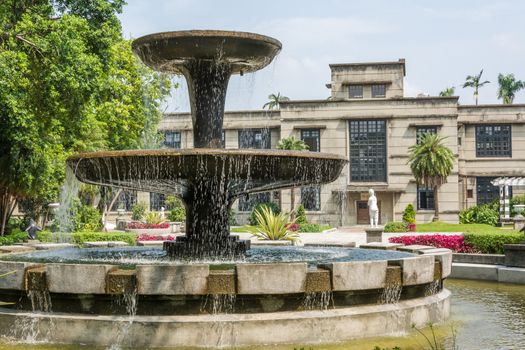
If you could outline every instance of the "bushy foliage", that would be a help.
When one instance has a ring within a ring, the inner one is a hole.
[[[479,206],[474,206],[460,212],[459,215],[459,220],[461,224],[470,224],[474,223],[483,224],[487,224],[492,226],[496,226],[499,221],[499,215],[498,211],[494,209],[491,205],[481,205]]]
[[[463,235],[444,235],[437,234],[433,235],[429,235],[405,236],[393,237],[389,238],[389,243],[400,243],[406,245],[425,245],[432,246],[438,248],[445,248],[450,249],[455,252],[464,253],[470,253],[474,251],[474,248],[470,245],[466,243]]]
[[[267,207],[271,209],[274,214],[279,214],[281,211],[277,203],[273,202],[268,202],[264,203],[258,203],[253,209],[250,215],[249,220],[250,225],[255,226],[258,224],[257,218],[255,212],[260,211],[263,207]]]
[[[101,215],[97,208],[87,205],[80,204],[76,212],[75,221],[74,226],[75,224],[75,231],[96,231],[101,229],[102,227],[101,219]]]
[[[147,224],[150,224],[157,225],[163,222],[163,220],[160,213],[154,212],[148,212],[145,216],[145,220]]]
[[[166,201],[167,206],[171,209],[167,215],[167,219],[172,222],[180,222],[185,221],[186,215],[185,207],[181,199],[175,196],[169,196]]]
[[[298,208],[297,209],[295,221],[295,223],[300,224],[298,225],[308,224],[308,222],[304,206],[303,204],[300,204]]]
[[[283,212],[277,214],[268,206],[262,206],[255,214],[257,221],[257,231],[251,234],[261,240],[287,240],[296,241],[298,238],[298,234],[289,230],[288,227],[291,222],[290,219],[290,215]]]
[[[403,213],[402,221],[406,223],[407,224],[415,224],[416,222],[416,212],[413,205],[412,204],[408,204],[405,209]]]
[[[136,245],[136,235],[132,233],[128,233],[118,232],[120,233],[112,232],[107,233],[105,232],[76,232],[71,234],[71,238],[74,244],[81,246],[86,242],[109,241],[122,241],[132,245]]]
[[[313,224],[315,223],[310,224],[306,223],[308,224],[303,224],[299,225],[299,232],[321,232],[322,230],[322,228],[320,224]]]
[[[131,219],[137,221],[143,220],[147,210],[147,204],[144,202],[140,201],[133,205],[132,210],[132,214]]]
[[[26,232],[18,229],[13,229],[9,234],[4,236],[0,236],[0,245],[9,245],[18,243],[22,243],[28,240],[28,236]]]
[[[481,253],[490,254],[504,254],[504,244],[514,244],[522,242],[524,239],[524,233],[506,232],[501,233],[464,233],[465,243],[472,247],[474,251]]]
[[[407,223],[403,222],[388,222],[384,227],[384,232],[396,233],[400,233],[407,232],[408,228],[407,227]]]
[[[514,208],[515,205],[521,205],[525,204],[525,195],[520,195],[522,196],[516,196],[512,197],[510,201],[511,211],[511,216],[515,216],[518,214]],[[521,215],[525,215],[522,211]]]

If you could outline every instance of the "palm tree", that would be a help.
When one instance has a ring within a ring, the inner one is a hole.
[[[451,86],[453,87],[448,87],[443,90],[439,93],[439,96],[443,97],[454,96],[455,91],[455,87]]]
[[[308,151],[309,147],[303,140],[297,139],[293,136],[289,136],[291,137],[281,139],[278,144],[277,148],[283,150]],[[290,209],[292,220],[295,216],[294,208],[295,200],[295,187],[293,187],[289,190],[291,191],[290,195],[291,205]]]
[[[499,86],[498,93],[498,99],[502,99],[504,104],[512,104],[514,99],[517,92],[525,87],[525,81],[516,80],[514,74],[506,74],[508,75],[498,74],[498,82]]]
[[[479,88],[490,82],[489,80],[481,82],[481,77],[483,73],[483,68],[478,75],[473,76],[469,75],[466,77],[466,81],[463,86],[463,88],[470,87],[474,88],[474,94],[476,105],[478,105],[478,98],[479,94],[478,92]]]
[[[268,102],[263,105],[263,109],[267,108],[271,110],[280,108],[280,103],[284,101],[288,101],[290,100],[288,97],[281,95],[279,91],[277,94],[271,94],[268,96],[269,102]]]
[[[453,152],[442,143],[445,138],[433,133],[423,133],[419,139],[419,143],[414,145],[409,148],[409,158],[408,162],[417,184],[432,188],[434,192],[434,207],[435,213],[433,221],[439,221],[439,200],[438,191],[440,186],[446,182],[453,169],[455,160]]]

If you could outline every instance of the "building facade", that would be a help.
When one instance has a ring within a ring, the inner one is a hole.
[[[367,193],[369,188],[375,189],[380,209],[380,224],[401,219],[402,213],[408,204],[413,204],[417,211],[417,222],[431,221],[434,214],[434,194],[431,188],[418,187],[407,163],[410,146],[416,143],[420,134],[426,132],[437,133],[446,137],[444,142],[453,152],[456,157],[454,169],[447,182],[439,189],[440,220],[457,223],[459,211],[472,205],[486,203],[498,198],[498,190],[489,183],[494,177],[523,175],[525,171],[525,105],[494,105],[462,106],[458,104],[458,97],[404,97],[403,81],[405,74],[405,61],[401,59],[393,62],[338,64],[331,65],[330,97],[325,100],[296,100],[281,103],[280,110],[231,111],[224,114],[223,146],[228,149],[243,148],[275,149],[279,140],[293,135],[309,144],[309,151],[333,153],[348,157],[349,162],[337,180],[330,184],[296,189],[294,209],[302,202],[311,221],[339,226],[368,224]],[[180,148],[192,148],[192,121],[189,113],[167,113],[159,128],[165,135],[165,147]],[[291,209],[290,190],[257,194],[237,201],[234,205],[239,223],[245,222],[254,204],[263,201],[277,201],[283,210]],[[155,194],[131,193],[121,201],[127,209],[134,199],[149,202],[151,210],[159,210],[164,204],[164,196]]]

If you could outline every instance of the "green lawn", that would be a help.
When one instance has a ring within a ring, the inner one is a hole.
[[[246,225],[244,225],[244,226],[232,228],[230,228],[230,231],[236,233],[244,232],[248,232],[252,233],[257,232],[257,230],[256,226]],[[332,228],[330,225],[321,225],[321,232]]]
[[[455,224],[440,222],[430,222],[432,223],[416,224],[417,232],[458,232],[485,233],[500,233],[504,232],[508,233],[516,231],[499,228],[484,224]]]

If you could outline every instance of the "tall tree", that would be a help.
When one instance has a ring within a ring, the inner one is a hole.
[[[19,200],[39,202],[43,206],[55,200],[64,177],[65,160],[71,153],[104,149],[140,148],[145,137],[161,118],[160,103],[169,92],[170,82],[167,78],[144,67],[132,53],[130,42],[123,39],[117,14],[121,12],[124,1],[120,0],[8,0],[0,2],[0,126],[0,226],[0,234],[4,234],[7,222]]]
[[[439,96],[444,97],[454,96],[455,91],[455,87],[451,86],[453,87],[448,87],[443,90],[439,93]]]
[[[310,148],[304,141],[295,138],[295,136],[289,136],[291,137],[281,139],[278,143],[277,149],[285,150],[306,151]],[[290,209],[292,220],[295,216],[294,208],[295,204],[295,187],[290,188],[290,197],[291,205]]]
[[[474,88],[474,96],[476,105],[478,105],[479,89],[481,87],[491,82],[487,80],[482,82],[481,79],[483,72],[483,68],[478,75],[473,75],[475,76],[468,75],[464,84],[463,83],[463,88],[471,87]]]
[[[455,160],[453,152],[443,144],[444,137],[441,137],[437,134],[429,133],[425,133],[421,135],[418,143],[409,148],[409,158],[408,162],[417,184],[432,188],[434,192],[434,206],[435,212],[433,221],[439,221],[439,189],[442,184],[446,183],[453,169]]]
[[[270,94],[268,97],[269,101],[263,105],[263,109],[267,108],[271,110],[276,109],[280,109],[280,103],[284,101],[288,101],[290,100],[288,97],[281,95],[279,91],[277,94]]]
[[[498,99],[502,99],[504,104],[512,104],[514,100],[515,96],[517,92],[525,87],[525,82],[520,80],[516,80],[514,74],[508,74],[504,75],[499,73],[498,78],[498,86],[499,84],[498,93]]]

